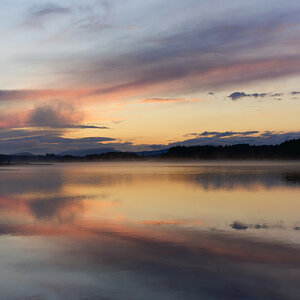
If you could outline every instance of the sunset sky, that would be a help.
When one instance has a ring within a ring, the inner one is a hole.
[[[300,136],[300,1],[262,0],[126,0],[55,0],[51,1],[17,0],[0,0],[0,7],[1,66],[0,81],[0,153],[30,152],[35,153],[53,152],[58,153],[70,150],[96,148],[112,148],[125,151],[158,150],[174,145],[219,144],[245,143],[258,144],[272,144]]]

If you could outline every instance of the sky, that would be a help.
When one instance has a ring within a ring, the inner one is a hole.
[[[0,5],[0,61],[1,65],[0,80],[0,153],[17,153],[22,152],[41,153],[50,152],[59,153],[70,150],[101,148],[111,148],[124,151],[157,150],[176,145],[229,144],[243,143],[258,144],[277,144],[287,139],[300,137],[300,34],[300,1],[258,0],[144,0],[59,0],[48,1],[20,0],[1,0]]]

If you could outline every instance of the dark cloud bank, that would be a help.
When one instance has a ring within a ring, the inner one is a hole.
[[[262,93],[258,94],[260,93],[247,94],[243,92],[234,92],[227,97],[231,98],[233,100],[237,100],[241,98],[248,97],[253,97],[257,98],[259,97],[263,97],[267,96],[267,93]]]
[[[227,97],[234,101],[244,98],[263,98],[268,96],[270,97],[279,97],[285,94],[283,93],[253,93],[249,94],[244,92],[233,92]],[[293,96],[300,94],[300,92],[297,92],[293,91],[286,95],[295,95]],[[280,98],[276,98],[278,99]]]

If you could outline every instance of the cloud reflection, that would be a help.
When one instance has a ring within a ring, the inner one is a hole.
[[[1,234],[8,234],[17,232],[24,235],[47,236],[64,236],[59,241],[60,246],[58,251],[51,261],[52,267],[56,267],[56,272],[76,272],[80,274],[90,274],[102,278],[109,275],[111,280],[106,285],[107,299],[139,299],[136,297],[131,298],[132,285],[140,287],[135,291],[142,299],[152,299],[158,293],[158,299],[198,299],[202,297],[206,299],[294,299],[293,294],[299,292],[298,280],[300,273],[300,252],[297,247],[277,242],[257,239],[240,235],[228,235],[221,232],[195,231],[178,229],[174,230],[148,230],[141,227],[135,227],[127,224],[115,225],[107,223],[100,223],[92,227],[56,227],[28,226],[0,227]],[[49,269],[48,263],[39,262],[38,266],[33,266],[34,273]],[[72,299],[78,299],[71,287],[66,286],[63,293]],[[89,291],[101,296],[101,281],[98,288],[91,285]],[[125,286],[119,276],[121,271],[126,274]],[[263,277],[265,280],[256,280]]]
[[[297,199],[285,203],[286,211],[280,206],[272,209],[272,215],[292,220],[284,234],[292,236],[291,241],[286,242],[278,236],[272,239],[270,234],[281,228],[273,228],[270,222],[245,221],[242,217],[239,225],[246,224],[249,230],[231,230],[230,225],[235,219],[239,220],[244,211],[237,209],[242,201],[241,196],[244,191],[250,199],[245,218],[261,209],[267,219],[266,208],[259,207],[262,196],[273,195],[269,189],[278,189],[279,195],[297,195],[298,166],[289,165],[244,165],[238,164],[231,166],[218,162],[218,165],[204,164],[133,164],[65,165],[41,166],[17,166],[1,170],[0,213],[0,256],[6,258],[0,261],[0,267],[5,269],[5,278],[0,278],[0,299],[9,299],[99,299],[233,299],[293,299],[299,294],[300,258],[299,244],[297,240],[299,224],[290,218]],[[224,214],[230,223],[222,230],[208,230],[212,220],[224,224]],[[252,189],[257,186],[264,188],[259,197]],[[153,193],[153,187],[159,188],[159,193]]]

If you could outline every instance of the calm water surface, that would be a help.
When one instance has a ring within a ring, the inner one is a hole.
[[[0,167],[0,299],[167,299],[299,299],[300,291],[300,163],[245,163],[200,162],[196,163],[107,163],[39,165]]]

